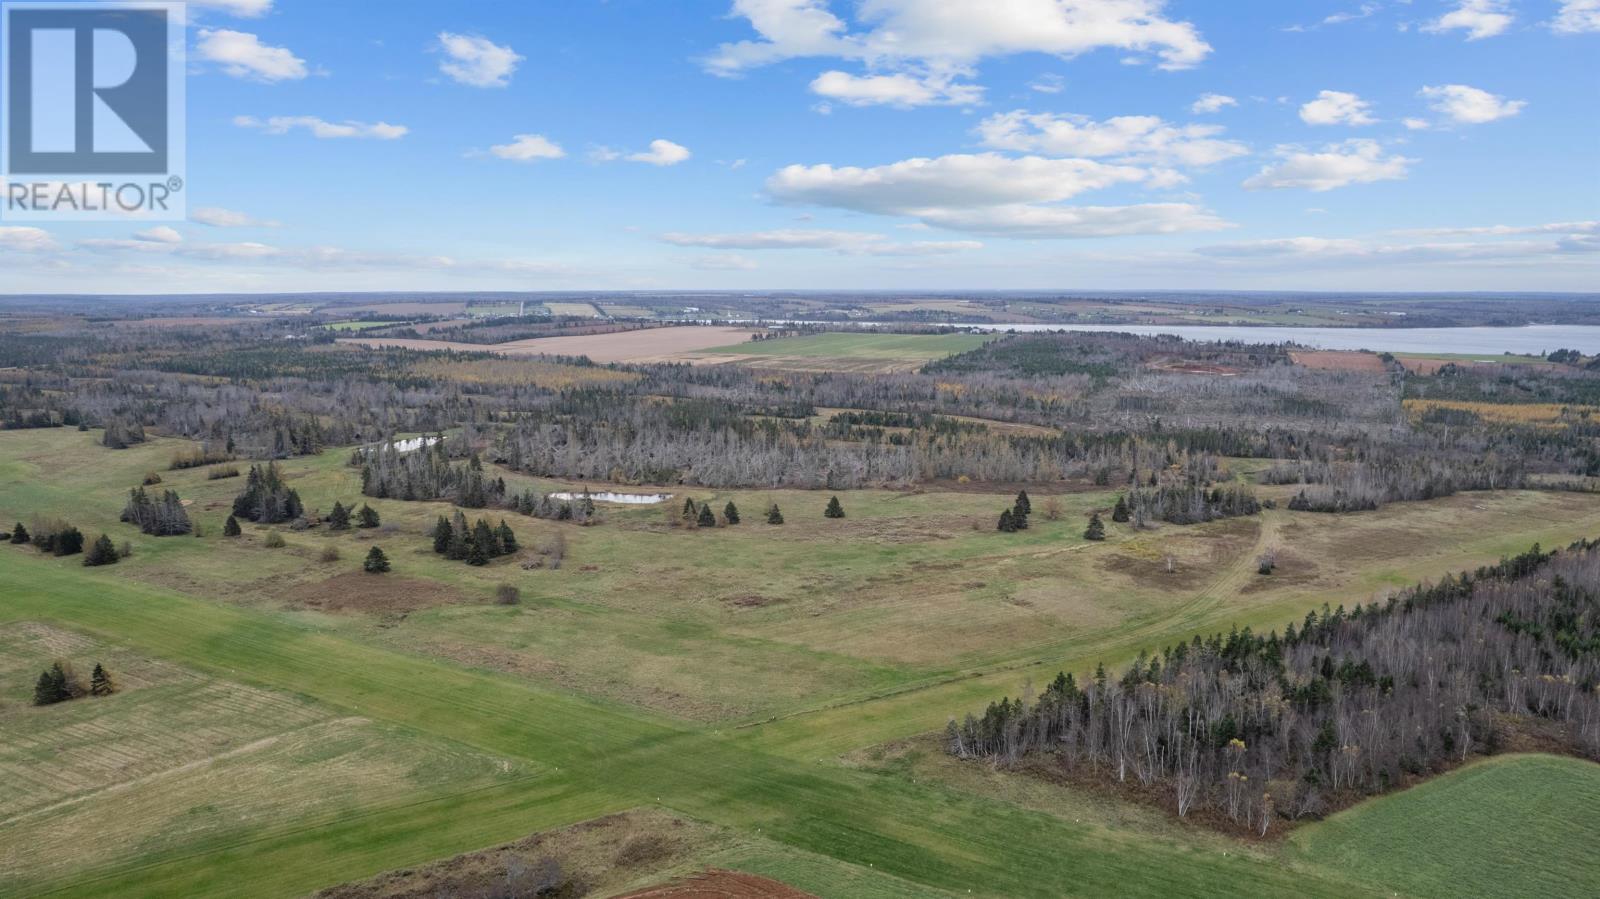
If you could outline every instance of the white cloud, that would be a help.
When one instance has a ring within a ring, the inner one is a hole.
[[[1380,4],[1374,2],[1362,3],[1356,10],[1329,14],[1320,23],[1324,25],[1333,25],[1362,19],[1370,17],[1380,9]]]
[[[253,79],[268,82],[305,79],[308,73],[305,62],[284,47],[274,47],[262,44],[256,35],[227,29],[201,29],[198,33],[196,47],[197,58],[220,64],[226,73],[234,77]]]
[[[15,226],[0,226],[0,251],[8,251],[32,253],[48,252],[58,248],[50,233],[37,227]]]
[[[305,129],[318,139],[337,139],[352,138],[394,140],[404,136],[410,130],[405,126],[388,124],[383,122],[367,123],[352,121],[333,123],[314,116],[276,116],[263,120],[250,116],[236,116],[233,121],[236,126],[263,131],[268,134],[281,135],[296,129]]]
[[[1508,12],[1508,3],[1503,0],[1457,0],[1457,8],[1437,19],[1423,25],[1423,31],[1441,33],[1452,30],[1466,30],[1468,40],[1477,40],[1499,35],[1508,29],[1515,18]]]
[[[1191,112],[1198,114],[1205,114],[1216,113],[1229,106],[1238,106],[1238,101],[1230,96],[1214,93],[1204,93],[1191,106]]]
[[[512,143],[491,146],[489,152],[497,158],[521,162],[526,162],[542,159],[555,159],[565,157],[565,152],[558,144],[538,134],[520,134],[514,136]]]
[[[1404,243],[1386,243],[1344,238],[1299,237],[1271,239],[1199,247],[1194,252],[1203,257],[1242,262],[1279,262],[1293,266],[1364,265],[1479,263],[1492,261],[1534,263],[1580,254],[1600,252],[1600,242],[1578,233],[1553,241],[1471,241]]]
[[[867,0],[855,7],[857,30],[834,14],[826,0],[733,0],[732,15],[748,20],[760,39],[724,44],[704,63],[710,72],[726,75],[792,58],[829,57],[859,60],[878,67],[900,68],[910,66],[941,72],[963,71],[986,57],[1038,52],[1068,57],[1105,47],[1151,54],[1167,69],[1189,68],[1203,59],[1211,49],[1190,23],[1170,20],[1163,15],[1164,0],[915,0]]]
[[[1221,257],[1306,256],[1356,253],[1362,250],[1361,242],[1345,239],[1329,239],[1314,237],[1296,237],[1259,240],[1202,247],[1195,250],[1203,255]]]
[[[234,16],[250,18],[260,17],[271,11],[274,0],[188,0],[188,8],[206,8],[215,9]]]
[[[1227,225],[1206,211],[1190,204],[1152,204],[1124,207],[1067,207],[1051,205],[1087,191],[1152,180],[1157,175],[1143,168],[1078,159],[1056,159],[1033,156],[1014,158],[987,153],[911,159],[873,168],[791,165],[776,172],[766,182],[767,193],[779,202],[830,207],[871,214],[909,217],[940,228],[1023,237],[1080,237],[1215,229]]]
[[[1059,74],[1047,73],[1027,85],[1032,91],[1048,94],[1059,94],[1065,89],[1065,81]]]
[[[439,48],[448,58],[440,62],[440,71],[459,83],[476,87],[506,87],[512,75],[524,57],[518,54],[509,46],[497,45],[483,37],[441,32],[438,36]]]
[[[950,77],[940,76],[917,77],[902,73],[897,74],[856,76],[845,72],[835,70],[824,72],[811,82],[810,88],[813,93],[854,106],[888,105],[903,108],[934,105],[972,105],[982,101],[983,89],[977,85],[952,83]]]
[[[1280,162],[1265,166],[1260,172],[1243,182],[1243,187],[1249,190],[1299,188],[1320,192],[1354,184],[1403,179],[1408,175],[1408,166],[1416,161],[1399,155],[1385,156],[1380,144],[1374,140],[1357,139],[1327,146],[1322,152],[1309,152],[1293,146],[1280,146],[1277,151]]]
[[[1555,19],[1550,22],[1551,29],[1560,34],[1600,33],[1600,0],[1563,0]]]
[[[1405,128],[1412,130],[1425,130],[1431,128],[1431,123],[1425,119],[1412,117],[1406,117],[1402,122]]]
[[[687,148],[668,140],[662,139],[656,139],[651,142],[647,151],[630,154],[626,158],[631,161],[640,162],[658,166],[670,166],[678,164],[690,158],[691,154]]]
[[[162,225],[154,227],[134,234],[134,239],[146,242],[165,244],[176,244],[184,242],[181,234],[171,227]]]
[[[1243,143],[1216,139],[1223,127],[1214,125],[1172,125],[1155,116],[1120,116],[1097,122],[1083,115],[1012,112],[987,117],[977,128],[985,147],[1060,156],[1107,157],[1126,162],[1156,162],[1189,166],[1204,166],[1249,153]]]
[[[1451,227],[1423,229],[1410,229],[1393,232],[1397,234],[1426,237],[1473,236],[1502,236],[1552,234],[1580,235],[1585,234],[1600,235],[1600,221],[1588,221],[1562,222],[1522,226],[1495,225],[1489,226]]]
[[[1377,120],[1370,115],[1370,104],[1353,93],[1329,90],[1324,90],[1318,93],[1318,98],[1302,105],[1299,112],[1300,118],[1308,124],[1317,125],[1345,124],[1355,126],[1373,124]]]
[[[1430,105],[1436,111],[1461,124],[1481,124],[1517,115],[1526,105],[1526,101],[1506,99],[1483,90],[1460,84],[1438,86],[1425,86],[1418,94],[1432,101]]]
[[[982,249],[983,245],[980,241],[963,240],[959,241],[922,241],[899,243],[882,243],[868,244],[858,251],[864,255],[893,257],[898,256],[924,256],[945,255]]]
[[[278,222],[256,219],[245,213],[218,207],[206,207],[190,210],[189,219],[195,223],[220,228],[251,227],[278,227]]]

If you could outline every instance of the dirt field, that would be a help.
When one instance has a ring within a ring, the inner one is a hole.
[[[653,328],[604,334],[542,338],[491,345],[471,344],[443,341],[394,338],[353,338],[341,341],[372,346],[386,346],[425,350],[452,350],[470,352],[492,352],[507,355],[541,355],[586,356],[596,362],[645,362],[676,361],[679,354],[739,343],[747,338],[750,329],[718,326],[688,326],[684,327]],[[697,362],[720,363],[735,361],[727,357],[713,357]]]
[[[627,894],[619,899],[665,899],[670,896],[676,899],[816,899],[811,895],[763,877],[733,871],[710,870],[701,874],[667,885]]]
[[[1311,369],[1353,371],[1362,371],[1380,373],[1385,372],[1385,366],[1381,358],[1371,353],[1346,351],[1302,351],[1289,354],[1295,363]]]

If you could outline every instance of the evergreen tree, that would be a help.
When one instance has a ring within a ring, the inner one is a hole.
[[[236,517],[230,514],[226,521],[222,532],[224,537],[238,537],[242,534],[242,530]]]
[[[1014,515],[1018,513],[1024,516],[1031,516],[1031,501],[1026,491],[1024,490],[1019,492],[1015,501],[1013,509]]]
[[[368,573],[378,574],[390,571],[390,563],[386,555],[380,547],[372,546],[363,563],[363,570]]]
[[[468,541],[468,548],[465,560],[469,565],[478,566],[483,566],[488,564],[489,558],[482,545],[475,540]]]
[[[117,550],[108,535],[102,534],[91,546],[83,561],[84,566],[91,567],[115,564],[120,558]]]
[[[1014,530],[1018,531],[1027,529],[1029,525],[1029,511],[1023,501],[1026,497],[1025,492],[1011,511],[1012,524]]]
[[[1006,509],[1001,513],[997,528],[1001,532],[1008,533],[1012,533],[1016,531],[1015,518],[1011,509]]]
[[[698,515],[698,509],[692,497],[687,497],[682,511],[681,518],[686,521],[692,521],[697,519]]]
[[[457,561],[465,560],[469,554],[471,539],[471,531],[463,513],[457,510],[452,521],[452,535],[450,545],[446,554],[446,558]]]
[[[769,525],[780,525],[784,524],[784,519],[777,504],[773,503],[768,511],[766,520]]]
[[[14,529],[11,534],[10,541],[13,544],[25,544],[29,542],[30,538],[29,533],[21,522],[17,522]]]
[[[1124,495],[1119,495],[1116,502],[1112,515],[1112,521],[1120,523],[1127,523],[1130,519],[1130,510]]]
[[[365,529],[375,528],[380,525],[380,517],[378,512],[366,504],[363,505],[357,514],[357,521],[358,527]]]
[[[350,528],[350,514],[340,502],[336,501],[329,515],[329,523],[332,530],[342,531]]]
[[[715,515],[712,511],[708,502],[700,506],[697,523],[700,527],[713,528],[717,525]]]
[[[740,521],[739,513],[734,503],[730,500],[726,505],[724,511],[724,518],[728,525],[738,525]]]
[[[84,540],[82,533],[76,527],[68,525],[54,536],[53,551],[54,555],[59,556],[73,555],[82,552]]]
[[[37,706],[43,706],[63,701],[66,697],[63,689],[53,674],[51,670],[45,670],[39,677],[36,683],[33,704]]]
[[[437,520],[433,533],[433,552],[443,555],[448,553],[453,541],[453,531],[449,522],[442,514]]]
[[[832,519],[842,519],[846,517],[845,512],[837,497],[838,496],[832,496],[825,510],[825,517]]]
[[[116,685],[111,677],[101,664],[97,662],[94,667],[91,678],[90,691],[93,696],[106,696],[116,692]]]
[[[515,554],[519,547],[514,533],[503,518],[498,525],[497,535],[503,554]]]
[[[472,537],[472,542],[482,553],[486,560],[499,556],[501,552],[501,547],[494,530],[488,524],[486,520],[480,518],[475,524]]]
[[[1105,530],[1103,522],[1098,514],[1094,512],[1084,534],[1084,539],[1095,541],[1105,540]]]

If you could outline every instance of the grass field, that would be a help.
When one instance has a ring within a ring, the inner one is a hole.
[[[1595,840],[1600,831],[1600,765],[1569,758],[1529,755],[1487,759],[1406,791],[1369,801],[1295,833],[1290,840],[1298,860],[1311,867],[1339,870],[1352,879],[1415,897],[1593,897],[1600,882],[1600,856],[1595,853]]]
[[[730,345],[703,351],[710,356],[735,356],[741,362],[762,367],[796,370],[897,371],[914,369],[927,362],[973,349],[994,338],[988,335],[966,334],[929,335],[877,333],[825,333]]]
[[[356,332],[384,327],[403,325],[406,322],[386,321],[344,321],[329,323],[324,327],[334,330],[341,331]]]
[[[557,316],[575,316],[600,318],[601,314],[593,304],[589,303],[574,302],[570,303],[548,302],[543,304],[544,308],[551,314]]]
[[[0,431],[0,522],[49,511],[134,544],[134,557],[107,571],[0,545],[0,673],[6,697],[20,702],[60,642],[81,668],[102,652],[114,668],[226,685],[224,694],[288,697],[307,719],[280,725],[272,714],[222,748],[277,737],[260,751],[215,762],[232,784],[305,780],[314,811],[288,826],[292,795],[264,810],[196,814],[187,830],[157,802],[166,792],[83,787],[71,814],[106,823],[108,852],[32,858],[25,827],[0,825],[0,858],[14,858],[16,882],[69,895],[183,895],[235,884],[237,895],[287,896],[639,806],[664,808],[768,842],[729,847],[731,865],[829,895],[1171,895],[1361,895],[1336,869],[1307,874],[1281,857],[1219,852],[1214,842],[1110,819],[1074,820],[1045,807],[980,795],[897,768],[840,764],[840,756],[921,732],[1023,685],[1232,623],[1277,626],[1324,602],[1359,602],[1396,585],[1477,564],[1541,541],[1549,546],[1600,532],[1600,497],[1527,491],[1467,495],[1346,517],[1276,511],[1255,519],[1135,533],[1116,527],[1103,545],[1081,540],[1084,516],[1112,500],[1106,492],[1061,493],[1062,518],[1014,536],[994,533],[993,519],[1010,495],[869,490],[840,493],[849,518],[823,519],[824,493],[690,490],[697,500],[739,503],[748,524],[701,532],[668,528],[662,508],[612,509],[603,525],[586,529],[507,516],[525,547],[561,529],[570,547],[562,570],[524,571],[508,560],[480,570],[437,558],[425,535],[446,505],[375,500],[385,532],[287,532],[285,549],[267,550],[259,527],[230,542],[218,535],[238,480],[206,481],[204,470],[164,471],[182,442],[160,439],[120,452],[98,446],[98,431]],[[147,538],[115,520],[127,490],[152,468],[186,499],[205,537]],[[364,501],[344,450],[282,463],[309,508]],[[292,768],[338,744],[379,774],[343,808],[319,805],[326,783]],[[179,703],[194,687],[149,676],[152,685],[111,698],[42,709],[0,707],[0,714],[110,714],[122,700]],[[505,763],[460,762],[460,782],[403,776],[399,760],[453,756]],[[387,549],[396,569],[381,579],[357,573],[371,542]],[[1268,544],[1285,548],[1270,584],[1254,574],[1254,557]],[[46,784],[12,800],[25,814],[64,792]],[[11,760],[27,782],[44,781],[45,757]],[[754,513],[775,499],[790,523],[771,529]],[[522,606],[492,604],[499,582],[522,587]],[[230,734],[240,717],[223,706],[206,713]],[[860,891],[828,892],[827,884],[861,883]],[[507,475],[513,485],[558,485]],[[330,544],[343,558],[317,561]]]

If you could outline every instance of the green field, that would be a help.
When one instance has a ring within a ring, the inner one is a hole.
[[[1600,830],[1600,765],[1569,758],[1522,754],[1484,760],[1401,793],[1369,801],[1295,833],[1290,841],[1294,851],[1306,864],[1340,871],[1352,879],[1417,897],[1593,897],[1600,882],[1600,857],[1594,850]]]
[[[344,321],[329,323],[324,326],[330,329],[342,331],[360,331],[406,324],[405,322],[389,321]]]
[[[383,532],[284,532],[288,547],[267,550],[261,527],[229,541],[219,531],[239,479],[206,481],[205,470],[164,471],[184,442],[158,439],[122,452],[98,446],[98,431],[40,430],[0,432],[0,521],[64,513],[92,538],[103,531],[134,543],[134,557],[108,570],[0,545],[0,667],[9,715],[27,715],[41,734],[74,715],[123,728],[113,709],[145,722],[178,710],[198,683],[223,693],[285,698],[282,716],[193,709],[231,740],[202,759],[273,737],[277,742],[214,763],[237,784],[294,781],[287,758],[313,761],[336,744],[381,775],[338,808],[326,807],[320,780],[231,811],[204,794],[123,787],[118,779],[65,787],[44,784],[48,755],[4,759],[29,790],[0,783],[0,856],[13,882],[66,895],[171,896],[221,890],[248,896],[292,895],[631,808],[663,807],[761,841],[728,847],[729,863],[829,895],[1250,895],[1361,895],[1336,868],[1314,873],[1277,852],[1219,852],[1216,838],[1064,814],[904,771],[843,763],[844,755],[941,727],[946,719],[1066,668],[1079,671],[1229,623],[1277,626],[1324,602],[1347,602],[1526,548],[1600,533],[1600,497],[1528,491],[1465,495],[1346,517],[1275,511],[1255,519],[1133,533],[1117,526],[1103,545],[1080,538],[1087,511],[1110,504],[1110,492],[1060,493],[1060,517],[1017,535],[996,534],[992,518],[1011,496],[970,492],[865,490],[840,493],[848,518],[823,519],[824,492],[688,490],[698,500],[739,503],[747,524],[702,532],[669,528],[662,507],[612,509],[591,529],[507,516],[525,547],[562,532],[569,550],[561,570],[526,571],[507,560],[479,570],[434,556],[426,534],[445,504],[370,500],[386,523]],[[80,669],[102,652],[114,668],[171,672],[172,683],[43,709],[22,708],[38,670],[68,646]],[[151,469],[187,500],[204,537],[147,538],[116,520],[127,490]],[[98,823],[108,850],[35,856],[31,829],[6,811],[76,797],[70,813]],[[281,463],[309,508],[363,502],[345,450]],[[383,578],[359,574],[360,557],[373,542],[389,551],[395,570]],[[1265,544],[1286,547],[1270,584],[1254,575],[1254,558]],[[780,503],[790,524],[777,529],[756,522],[767,501]],[[521,586],[521,606],[493,605],[497,583]],[[460,779],[430,777],[428,759],[442,758]],[[146,800],[170,802],[161,814],[136,812]],[[556,485],[507,474],[513,484]],[[125,781],[157,773],[134,766]]]
[[[995,338],[991,335],[969,334],[830,333],[749,342],[702,351],[708,354],[749,356],[749,364],[809,371],[825,364],[828,371],[891,371],[913,369],[924,363],[973,349]]]

